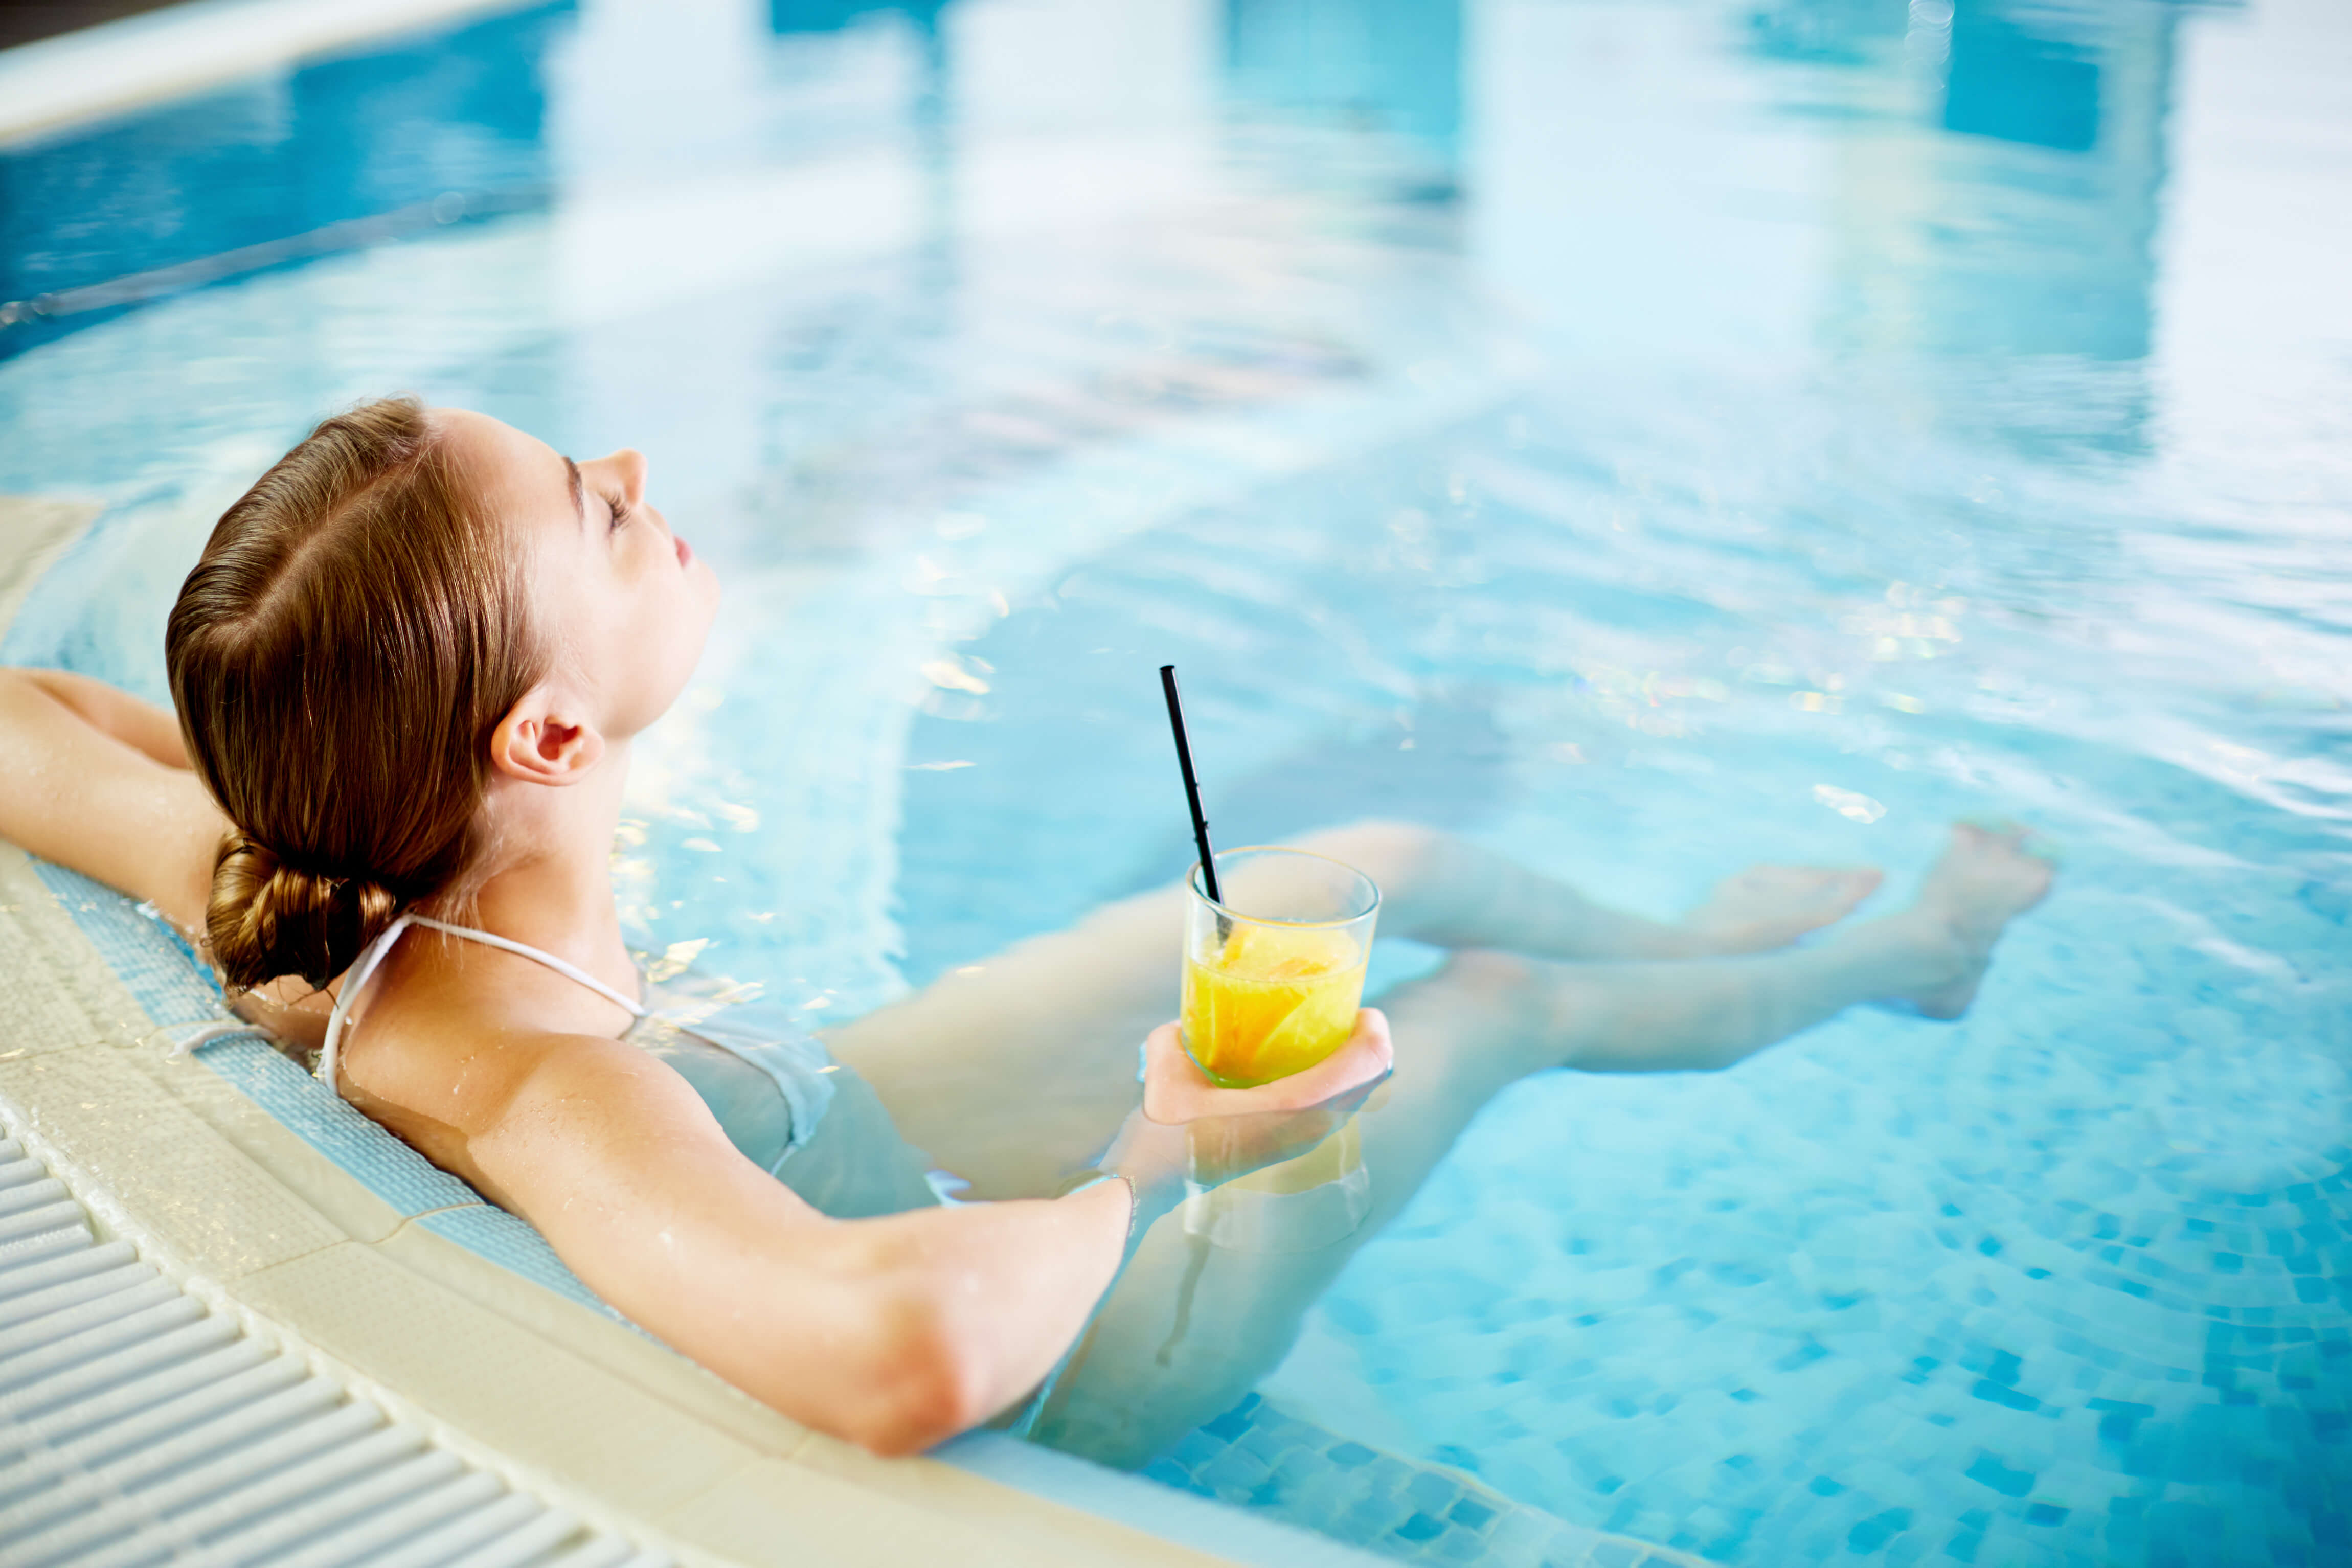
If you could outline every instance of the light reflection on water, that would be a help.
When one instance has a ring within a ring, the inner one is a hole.
[[[2019,812],[2063,842],[2063,892],[2009,942],[1975,1018],[1950,1030],[1864,1013],[1720,1078],[1532,1081],[1506,1097],[1317,1312],[1269,1396],[1364,1440],[1457,1464],[1547,1510],[1748,1563],[1975,1553],[1977,1562],[2322,1561],[2345,1551],[2352,1228],[2347,1145],[2352,356],[2339,285],[2352,135],[2339,91],[2351,32],[2329,5],[1719,4],[1157,4],[1110,23],[1009,3],[845,12],[594,5],[492,33],[536,82],[525,172],[553,183],[555,208],[170,301],[43,343],[0,366],[0,488],[98,493],[117,507],[7,646],[157,690],[161,612],[212,511],[325,404],[403,384],[505,415],[575,451],[644,446],[672,517],[730,580],[705,679],[649,750],[615,867],[644,943],[763,978],[786,1003],[844,1017],[1183,864],[1151,666],[1181,664],[1214,820],[1237,842],[1375,811],[1438,821],[1663,913],[1747,859],[1882,859],[1900,892],[1954,814]]]

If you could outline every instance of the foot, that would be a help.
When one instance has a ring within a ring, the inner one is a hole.
[[[1682,927],[1700,938],[1706,953],[1719,955],[1751,953],[1784,946],[1804,934],[1838,921],[1880,885],[1884,874],[1875,867],[1840,869],[1762,864],[1748,868],[1720,883],[1706,900],[1683,918]]]
[[[1900,998],[1924,1017],[1952,1020],[1967,1013],[1989,963],[1992,948],[2010,921],[2044,898],[2055,875],[2053,862],[2038,851],[2032,833],[2016,823],[1956,823],[1949,846],[1927,877],[1916,904],[1900,918],[1917,922],[1920,939],[1946,976]]]

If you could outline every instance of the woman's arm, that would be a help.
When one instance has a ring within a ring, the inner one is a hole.
[[[191,768],[179,726],[173,713],[91,677],[62,670],[26,668],[12,671],[59,703],[101,734],[120,741],[161,765],[183,770]]]
[[[982,1421],[1044,1378],[1109,1282],[1121,1259],[1131,1200],[1116,1181],[1063,1199],[929,1209],[876,1219],[833,1221],[736,1152],[685,1080],[641,1051],[605,1039],[567,1037],[549,1043],[494,1120],[466,1139],[469,1172],[488,1196],[531,1221],[593,1291],[667,1343],[792,1418],[887,1455],[918,1451]]]
[[[186,764],[172,716],[100,683],[61,672],[0,668],[0,838],[154,904],[184,930],[200,931],[215,850],[228,825]]]
[[[1120,1267],[1130,1236],[1181,1197],[1190,1148],[1237,1162],[1230,1176],[1297,1152],[1337,1125],[1331,1111],[1292,1112],[1370,1085],[1391,1060],[1384,1019],[1368,1012],[1349,1046],[1319,1069],[1256,1091],[1216,1090],[1182,1057],[1171,1027],[1153,1037],[1146,1101],[1165,1122],[1137,1115],[1115,1156],[1118,1176],[1062,1198],[954,1206],[851,1222],[828,1219],[739,1154],[686,1082],[653,1057],[608,1039],[563,1037],[500,1064],[517,1074],[506,1100],[467,1141],[464,1166],[489,1196],[530,1220],[593,1291],[658,1337],[791,1417],[887,1455],[919,1451],[986,1419],[1036,1386],[1076,1337]]]

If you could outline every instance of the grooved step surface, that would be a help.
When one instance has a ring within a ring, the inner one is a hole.
[[[14,1139],[0,1139],[0,1215],[17,1228],[0,1246],[0,1561],[14,1568],[131,1568],[163,1561],[294,1568],[478,1563],[509,1568],[667,1568],[668,1559],[515,1489],[242,1329],[162,1277],[124,1242],[100,1240],[88,1215]]]

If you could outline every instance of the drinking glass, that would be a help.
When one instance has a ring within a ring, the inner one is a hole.
[[[1228,851],[1214,857],[1221,900],[1210,899],[1200,866],[1195,866],[1190,883],[1180,1022],[1185,1050],[1212,1081],[1224,1087],[1251,1087],[1296,1073],[1326,1060],[1348,1040],[1354,1027],[1380,902],[1379,889],[1369,877],[1339,861],[1301,850],[1253,846]]]

